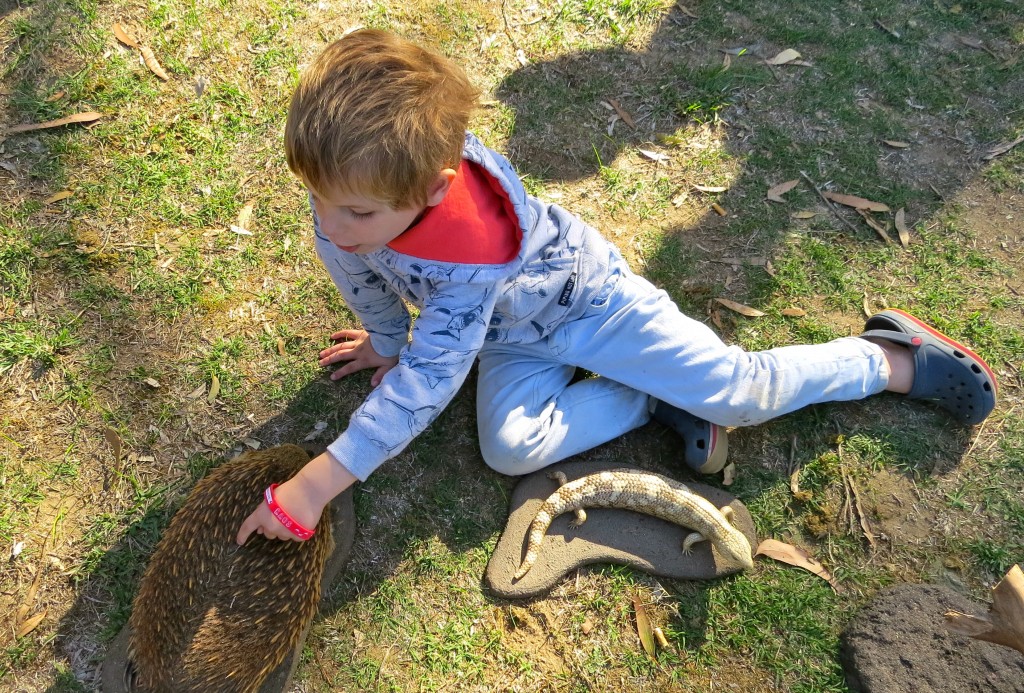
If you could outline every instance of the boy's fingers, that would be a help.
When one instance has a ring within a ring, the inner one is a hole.
[[[362,334],[362,331],[356,330],[341,330],[334,333],[329,338],[336,341],[341,339],[351,340],[356,338]]]
[[[371,385],[376,388],[382,382],[384,375],[394,367],[390,365],[381,366],[377,368],[374,374],[371,379]]]
[[[360,369],[361,368],[355,367],[355,362],[351,362],[331,373],[330,378],[332,380],[338,380]]]
[[[236,543],[239,545],[244,545],[247,540],[256,529],[259,524],[259,520],[256,517],[258,510],[252,513],[242,524],[236,537]]]

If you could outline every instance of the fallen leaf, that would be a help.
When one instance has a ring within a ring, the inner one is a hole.
[[[276,341],[277,350],[279,355],[280,356],[284,357],[286,354],[285,342],[282,338],[278,337]]]
[[[870,524],[862,508],[859,491],[857,486],[853,478],[849,477],[847,480],[849,487],[853,494],[855,511],[858,517],[863,535],[874,550],[877,546],[874,534],[870,527]]]
[[[901,245],[905,248],[909,246],[909,230],[905,221],[905,209],[901,208],[895,213],[895,225]]]
[[[728,486],[735,482],[736,474],[736,466],[735,462],[729,462],[723,470],[723,478],[722,482],[724,486]]]
[[[47,205],[72,197],[74,193],[70,191],[65,190],[54,194],[44,200],[42,204]]]
[[[890,28],[878,20],[875,20],[875,24],[880,28],[893,37],[900,40],[901,36],[900,33]]]
[[[866,291],[864,291],[862,301],[862,309],[866,317],[870,318],[874,313],[871,307],[869,300],[868,295]]]
[[[822,196],[837,203],[857,209],[863,209],[871,211],[884,212],[890,211],[890,209],[886,204],[871,201],[861,197],[826,191],[822,191]]]
[[[205,384],[201,384],[186,396],[190,399],[195,399],[201,396],[206,392],[206,388]]]
[[[246,231],[250,224],[253,212],[253,203],[248,203],[239,211],[235,226]]]
[[[479,52],[482,53],[494,46],[498,39],[498,34],[495,33],[488,36],[483,37],[480,47]]]
[[[772,539],[765,539],[760,543],[754,555],[764,555],[778,561],[804,569],[827,581],[838,594],[840,590],[838,584],[822,565],[801,548]]]
[[[801,466],[797,463],[790,476],[790,487],[791,493],[795,496],[801,492],[799,486],[799,478],[801,470]],[[796,436],[794,436],[793,440],[794,446],[795,444]]]
[[[17,639],[23,637],[31,632],[40,625],[47,613],[47,609],[44,609],[43,611],[24,621],[18,629],[16,635]]]
[[[1023,142],[1024,142],[1024,134],[1013,141],[1002,143],[992,148],[983,158],[984,160],[988,161],[1004,154]]]
[[[215,374],[211,376],[211,383],[208,395],[207,396],[207,400],[210,405],[214,404],[221,388],[219,377]]]
[[[242,442],[248,447],[254,450],[258,450],[261,446],[261,442],[257,440],[250,437],[242,438]]]
[[[252,236],[253,234],[252,232],[244,228],[240,227],[236,225],[230,225],[229,228],[231,231],[239,235],[248,236]]]
[[[711,207],[713,211],[720,216],[726,216],[727,212],[724,207],[723,207],[717,203],[712,203]]]
[[[727,191],[729,187],[723,186],[709,186],[694,184],[692,187],[700,191],[710,193],[721,193]]]
[[[639,149],[639,153],[644,156],[644,157],[656,162],[662,162],[670,160],[670,157],[666,155],[661,153],[655,152],[649,150]]]
[[[317,421],[314,425],[313,429],[303,438],[303,442],[309,442],[314,440],[319,437],[328,426],[327,421]]]
[[[162,386],[158,381],[150,377],[146,377],[143,381],[145,384],[154,389],[158,389]]]
[[[158,61],[152,49],[144,45],[140,45],[138,48],[145,64],[155,76],[164,81],[169,80],[169,76],[165,71]]]
[[[51,103],[56,101],[63,97],[67,92],[63,90],[60,90],[43,100],[47,103]]]
[[[765,315],[765,313],[759,310],[725,298],[717,297],[714,300],[727,308],[742,315],[749,317],[760,317]]]
[[[1014,565],[992,591],[992,602],[987,615],[981,618],[953,611],[945,613],[947,625],[953,631],[979,639],[1010,647],[1024,653],[1024,572],[1019,565]]]
[[[655,627],[653,630],[653,634],[658,645],[660,647],[663,649],[668,649],[670,645],[663,631],[660,627]]]
[[[889,146],[895,148],[906,148],[911,146],[910,143],[894,140],[883,140],[884,143]]]
[[[769,200],[784,203],[785,201],[781,196],[794,188],[799,182],[797,178],[772,187],[767,191],[766,198]]]
[[[17,557],[23,550],[26,545],[24,541],[18,541],[12,546],[11,555],[12,559]]]
[[[594,623],[588,616],[585,620],[581,626],[581,632],[585,635],[589,635],[594,627]]]
[[[887,228],[873,218],[869,212],[860,208],[855,209],[864,219],[866,223],[874,229],[887,244],[891,244],[893,242],[891,238],[888,234]]]
[[[795,50],[791,49],[785,49],[774,57],[766,61],[768,64],[775,65],[782,65],[793,61],[801,57],[801,54]]]
[[[638,597],[634,596],[632,598],[638,635],[645,651],[652,659],[655,657],[655,646],[652,627],[649,619],[643,606]]]
[[[120,462],[123,446],[123,442],[117,431],[110,427],[104,427],[103,434],[112,451],[115,465]]]
[[[616,99],[608,99],[608,103],[612,106],[618,116],[629,126],[635,128],[635,122],[629,113],[623,109]]]
[[[118,41],[132,48],[138,48],[138,42],[122,28],[120,24],[115,23],[113,26],[113,32]]]
[[[101,113],[93,111],[89,111],[76,114],[62,118],[41,123],[24,124],[11,127],[4,132],[7,134],[11,134],[58,127],[70,124],[92,122],[103,117]]]
[[[800,308],[793,307],[791,308],[786,308],[781,311],[781,314],[788,317],[802,317],[807,315],[806,311]]]
[[[675,6],[681,13],[692,19],[698,19],[698,15],[678,2],[677,2]]]
[[[809,219],[817,216],[818,212],[808,211],[799,211],[792,214],[791,217],[797,219]]]

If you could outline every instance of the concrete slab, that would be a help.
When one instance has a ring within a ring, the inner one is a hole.
[[[582,566],[595,563],[612,563],[630,566],[656,575],[680,579],[712,579],[739,572],[741,568],[727,562],[706,542],[698,543],[689,555],[684,555],[680,549],[689,530],[661,519],[621,509],[596,508],[587,510],[588,519],[579,529],[570,529],[573,513],[565,513],[554,520],[547,533],[537,562],[521,580],[513,582],[512,578],[525,554],[528,529],[542,502],[559,487],[547,474],[557,469],[565,473],[569,481],[600,471],[633,466],[619,463],[572,462],[554,465],[524,478],[513,491],[509,520],[485,571],[485,586],[496,595],[507,598],[528,598],[542,595],[555,586],[565,575]],[[728,492],[707,485],[680,479],[696,493],[705,497],[717,507],[731,506],[735,512],[737,525],[755,548],[757,543],[752,517],[744,505]]]

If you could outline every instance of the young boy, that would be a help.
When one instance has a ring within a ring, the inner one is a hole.
[[[813,403],[859,399],[886,390],[935,401],[968,425],[982,421],[995,406],[996,378],[981,357],[904,312],[888,309],[868,320],[864,334],[819,345],[790,346],[752,354],[721,342],[707,326],[683,315],[665,293],[631,271],[615,247],[569,212],[528,195],[508,162],[465,131],[478,95],[461,69],[447,59],[385,32],[361,29],[330,45],[303,75],[290,105],[285,135],[288,164],[310,190],[318,254],[364,329],[335,332],[335,344],[320,353],[320,365],[343,363],[332,380],[370,367],[374,389],[351,417],[347,430],[293,479],[267,490],[266,499],[241,525],[236,540],[242,544],[253,531],[277,539],[303,538],[332,498],[400,452],[449,404],[478,358],[478,431],[483,460],[494,469],[511,476],[529,473],[613,439],[656,418],[681,434],[685,445],[681,460],[700,473],[714,473],[724,467],[727,448],[724,427],[756,424]],[[572,383],[577,367],[600,375]],[[413,323],[403,301],[420,309]]]

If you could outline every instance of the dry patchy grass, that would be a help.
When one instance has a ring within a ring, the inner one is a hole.
[[[616,241],[633,264],[732,340],[756,348],[856,333],[868,308],[897,305],[919,310],[990,357],[1003,383],[1000,409],[976,431],[952,429],[940,413],[884,396],[868,404],[828,404],[732,435],[740,476],[732,489],[752,509],[760,534],[807,545],[847,587],[838,597],[816,579],[764,562],[744,576],[707,584],[676,583],[609,566],[579,571],[544,598],[516,604],[488,597],[479,580],[503,524],[513,480],[488,472],[477,453],[471,383],[425,435],[360,489],[357,502],[360,529],[352,561],[312,631],[299,677],[301,690],[844,690],[834,645],[848,614],[884,584],[936,581],[979,595],[1024,552],[1020,407],[1024,159],[1018,150],[985,163],[987,147],[1021,134],[1021,25],[1000,2],[907,3],[905,18],[884,2],[829,10],[807,4],[696,2],[569,0],[559,3],[227,2],[109,4],[64,0],[0,8],[6,124],[43,120],[94,108],[106,114],[94,127],[9,136],[0,143],[0,355],[0,548],[10,557],[0,577],[0,613],[47,613],[36,629],[20,639],[6,620],[0,678],[9,690],[90,690],[107,641],[124,622],[142,566],[167,518],[198,477],[245,446],[299,441],[322,420],[335,435],[368,390],[365,376],[331,384],[313,362],[328,333],[353,321],[314,258],[305,196],[286,170],[280,145],[285,103],[297,72],[327,42],[354,25],[381,26],[433,44],[460,61],[487,96],[473,127],[490,145],[508,152],[532,192],[572,209]],[[801,174],[815,182],[905,207],[914,229],[911,248],[884,247],[865,225],[850,233],[805,183],[787,194],[786,206],[763,200],[766,188]],[[652,425],[584,455],[676,470],[677,445]],[[637,646],[631,595],[638,593],[673,645],[652,663]],[[873,551],[846,521],[840,463],[858,483],[880,544]],[[119,21],[153,46],[172,78],[161,84],[110,32]],[[716,295],[744,301],[769,313],[753,321],[710,307]],[[813,66],[767,68],[762,58],[796,46]],[[810,501],[792,499],[787,475],[798,463]],[[254,208],[249,237],[228,229],[248,203]],[[802,320],[779,314],[795,304],[809,312]],[[64,188],[75,196],[50,205],[42,201]],[[880,145],[882,137],[910,142],[905,150]],[[798,209],[819,213],[808,221],[789,218]],[[666,155],[659,164],[639,150]]]

